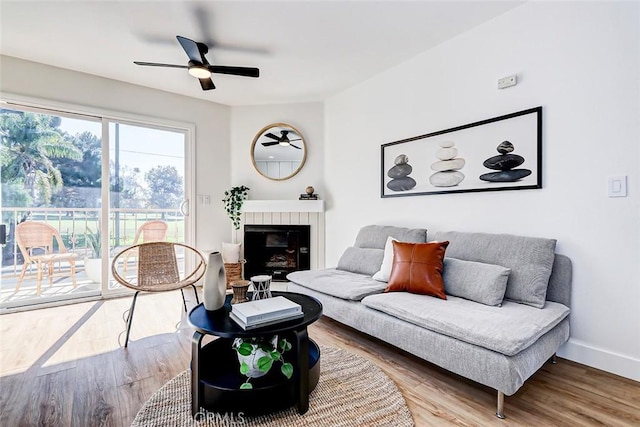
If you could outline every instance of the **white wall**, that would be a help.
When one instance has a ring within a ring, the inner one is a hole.
[[[231,107],[231,186],[237,186],[244,185],[250,188],[249,198],[256,200],[273,200],[296,199],[304,192],[307,186],[312,185],[321,198],[325,197],[324,162],[324,108],[322,103],[304,103],[298,104]],[[296,176],[284,181],[275,181],[265,178],[256,171],[251,161],[251,146],[256,133],[268,124],[283,122],[291,125],[300,131],[304,137],[307,151],[307,158],[304,166]]]
[[[640,381],[640,218],[639,211],[640,128],[639,3],[531,2],[517,8],[326,101],[325,178],[330,209],[327,213],[327,266],[335,265],[343,249],[352,243],[359,227],[371,223],[427,227],[430,231],[447,230],[498,232],[557,238],[557,251],[570,257],[574,263],[571,341],[563,347],[561,356]],[[380,145],[386,143],[537,106],[543,105],[543,189],[391,198],[380,199]],[[606,192],[608,175],[628,175],[629,197],[608,199]],[[518,73],[518,86],[503,90],[496,89],[497,78]]]
[[[167,120],[195,124],[196,176],[196,193],[211,195],[212,205],[198,205],[196,212],[196,246],[201,249],[219,248],[221,241],[229,239],[230,229],[220,200],[229,184],[230,168],[229,164],[230,108],[222,105],[90,75],[5,56],[0,56],[0,90],[5,93],[51,101],[56,104],[71,104],[92,109],[126,113]]]

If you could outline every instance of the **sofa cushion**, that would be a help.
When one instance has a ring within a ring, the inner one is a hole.
[[[477,262],[460,260],[453,258],[447,257],[444,259],[443,278],[446,294],[456,296],[487,305],[498,306],[502,303],[507,285],[510,269],[502,266]]]
[[[391,236],[399,241],[408,242],[422,243],[426,242],[427,234],[427,229],[414,229],[392,226],[372,225],[368,225],[359,230],[354,246],[358,248],[371,248],[384,249],[388,237]]]
[[[360,274],[364,274],[372,277],[380,268],[384,254],[384,249],[364,248],[348,247],[342,255],[338,262],[337,269]]]
[[[504,300],[502,307],[488,306],[452,296],[446,300],[408,293],[385,293],[368,296],[361,303],[370,308],[375,309],[429,330],[510,356],[515,355],[528,347],[562,321],[569,313],[569,309],[564,305],[548,301],[544,308],[540,309]]]
[[[418,242],[426,242],[426,229],[410,229],[406,228],[389,226],[370,225],[364,227],[359,230],[354,247],[347,248],[339,260],[337,268],[341,270],[372,276],[379,271],[383,260],[385,243],[388,237],[391,236],[401,241]]]
[[[393,265],[386,292],[397,292],[401,291],[434,296],[442,299],[446,298],[442,277],[443,261],[448,242],[422,243],[411,243],[392,241],[394,253]]]
[[[378,293],[382,293],[386,284],[375,280],[366,275],[352,273],[335,269],[325,269],[321,270],[299,271],[290,273],[286,276],[288,280],[306,288],[346,300],[359,301],[366,296]]]
[[[438,232],[433,236],[436,241],[449,240],[450,244],[447,250],[447,255],[454,258],[471,261],[500,265],[511,269],[505,294],[506,299],[540,308],[544,307],[547,288],[554,260],[554,255],[556,240],[503,234],[472,233],[460,232]]]

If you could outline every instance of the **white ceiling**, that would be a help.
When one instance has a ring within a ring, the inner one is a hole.
[[[0,50],[2,54],[229,105],[255,105],[321,101],[342,90],[365,80],[522,3],[513,1],[267,1],[86,1],[16,1],[0,0]],[[207,56],[211,64],[259,67],[261,74],[259,79],[220,75],[213,75],[217,90],[204,92],[186,70],[135,66],[133,60],[186,65],[187,57],[175,38],[177,34],[199,41],[216,43]]]

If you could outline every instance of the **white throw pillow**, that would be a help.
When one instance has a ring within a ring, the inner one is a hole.
[[[384,282],[388,282],[391,272],[393,264],[394,256],[393,245],[392,241],[399,241],[390,236],[389,236],[385,244],[384,255],[380,270],[372,276],[373,279],[379,281]]]
[[[222,242],[222,256],[224,263],[238,263],[240,256],[240,249],[241,243],[230,243]]]

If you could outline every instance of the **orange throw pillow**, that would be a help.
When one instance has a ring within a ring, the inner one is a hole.
[[[403,291],[411,293],[429,295],[447,300],[442,276],[444,255],[449,242],[411,243],[393,241],[394,260],[390,277],[385,292]]]

